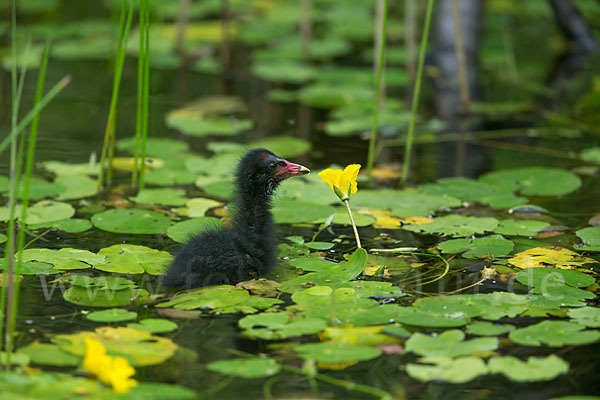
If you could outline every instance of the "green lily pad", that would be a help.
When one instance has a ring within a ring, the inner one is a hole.
[[[54,182],[48,182],[39,178],[32,177],[30,181],[29,192],[29,200],[37,200],[49,197],[54,197],[63,192],[66,188],[61,184]],[[9,188],[9,180],[4,177],[1,177],[5,179],[0,179],[0,195],[8,196]],[[16,194],[17,198],[22,198],[23,192],[23,181],[21,181]]]
[[[212,217],[201,217],[180,222],[170,226],[167,230],[167,235],[176,242],[185,243],[193,237],[204,232],[218,230],[222,228],[222,224],[219,219]]]
[[[461,320],[461,316],[472,317],[480,317],[491,320],[496,320],[506,316],[513,318],[527,309],[529,305],[528,300],[528,296],[505,292],[494,292],[487,294],[483,294],[452,296],[436,296],[418,299],[413,303],[413,307],[417,310],[423,313],[439,314],[444,315],[450,318],[455,317]]]
[[[514,325],[508,324],[499,324],[486,321],[477,321],[473,322],[466,326],[466,332],[473,335],[484,336],[496,336],[511,332],[512,330],[516,329]]]
[[[102,255],[99,255],[86,250],[67,248],[63,248],[58,250],[54,250],[42,248],[43,249],[24,249],[20,260],[26,262],[33,261],[45,263],[53,265],[55,269],[60,270],[82,269],[86,269],[104,262],[106,258]]]
[[[539,232],[550,225],[549,223],[543,221],[529,220],[522,220],[506,219],[500,221],[498,226],[495,230],[495,232],[504,235],[534,236]]]
[[[308,359],[331,364],[370,360],[379,356],[382,352],[378,348],[348,344],[322,342],[324,343],[315,343],[298,345],[294,349],[301,358]]]
[[[374,95],[372,87],[366,85],[344,84],[316,83],[300,89],[298,95],[298,100],[303,103],[312,107],[326,109],[334,108],[360,101],[372,101]]]
[[[195,218],[204,217],[205,214],[209,209],[221,206],[224,204],[222,203],[211,199],[201,198],[193,198],[187,200],[185,207],[179,208],[175,210],[178,215],[186,216],[190,218]]]
[[[368,131],[372,128],[372,115],[366,113],[361,115],[355,115],[341,119],[331,120],[325,124],[325,132],[331,136],[347,136],[363,132]],[[406,111],[392,111],[385,108],[379,112],[378,121],[378,131],[394,134],[393,133],[407,128],[411,117],[410,113]]]
[[[127,326],[134,329],[145,331],[151,333],[164,333],[171,332],[177,329],[178,325],[170,320],[157,318],[149,318],[138,321],[140,323],[129,323]]]
[[[51,264],[39,262],[21,262],[19,266],[15,262],[15,268],[19,268],[18,273],[22,275],[37,275],[41,274],[46,275],[59,273],[60,271],[55,270]],[[4,271],[6,268],[6,261],[3,257],[0,261],[0,271]]]
[[[304,64],[284,61],[264,61],[253,64],[252,73],[263,80],[280,83],[290,83],[297,84],[306,82],[314,78],[316,74],[316,70],[312,67]]]
[[[92,276],[80,274],[73,274],[61,277],[59,281],[75,286],[86,288],[91,288],[94,290],[120,290],[128,288],[136,288],[137,286],[134,282],[121,276],[111,275]]]
[[[136,274],[145,272],[152,275],[159,275],[165,272],[173,257],[168,252],[152,249],[145,246],[126,244],[119,244],[101,249],[98,253],[99,256],[105,257],[105,261],[95,265],[96,269],[109,272],[125,273]]]
[[[236,135],[244,131],[251,130],[254,125],[252,121],[247,119],[237,119],[217,117],[211,118],[201,118],[191,115],[181,115],[177,113],[167,113],[166,123],[169,128],[175,129],[187,135],[194,136],[203,136],[214,135],[231,136]]]
[[[458,327],[466,325],[470,319],[466,313],[462,312],[441,312],[437,313],[428,311],[424,311],[411,307],[403,307],[395,318],[395,321],[400,322],[407,325],[427,327]]]
[[[526,362],[522,361],[517,358],[510,356],[493,357],[489,360],[488,365],[490,373],[500,373],[506,376],[510,380],[518,382],[526,382],[547,381],[555,378],[560,375],[567,373],[569,369],[569,364],[561,358],[555,355],[551,355],[543,358],[537,357],[529,357]]]
[[[17,353],[27,355],[30,359],[32,363],[43,365],[49,365],[63,367],[72,367],[77,366],[81,363],[82,359],[79,357],[60,349],[57,345],[35,341],[24,347],[18,349]]]
[[[336,209],[331,206],[306,202],[304,201],[296,201],[282,198],[274,201],[273,214],[275,222],[281,224],[285,223],[290,224],[317,221],[336,213]]]
[[[185,204],[187,200],[184,189],[161,188],[163,189],[142,189],[137,195],[129,198],[137,203],[155,205],[163,205],[180,206]]]
[[[44,168],[58,176],[71,176],[90,175],[94,176],[99,174],[100,166],[99,164],[84,163],[76,164],[65,163],[58,161],[47,161],[42,163]]]
[[[25,224],[38,224],[62,220],[70,218],[75,214],[75,210],[71,205],[67,203],[48,200],[43,200],[36,203],[27,209],[27,215],[25,219]]]
[[[246,290],[227,285],[209,287],[182,292],[174,296],[169,301],[157,304],[156,307],[164,308],[165,307],[173,307],[177,309],[190,310],[200,308],[212,308],[212,309],[231,306],[245,302],[250,296]]]
[[[500,235],[492,235],[487,237],[468,239],[454,239],[443,242],[438,245],[438,248],[444,253],[456,253],[465,252],[461,255],[466,258],[478,258],[497,257],[504,256],[510,253],[514,247],[514,243],[504,238]]]
[[[508,208],[527,203],[527,199],[515,195],[509,191],[504,191],[496,187],[483,182],[465,178],[458,177],[454,178],[444,178],[440,179],[434,184],[420,185],[419,190],[426,194],[438,196],[450,196],[464,201],[477,202],[487,205],[493,208]]]
[[[592,307],[581,307],[581,308],[568,309],[568,315],[572,320],[572,321],[584,326],[589,327],[596,328],[600,328],[600,308]]]
[[[235,192],[235,184],[231,181],[218,181],[216,182],[210,183],[202,186],[204,192],[209,195],[224,199],[228,199],[232,198]]]
[[[498,349],[498,338],[480,338],[464,341],[465,336],[464,332],[457,330],[444,331],[440,336],[431,336],[419,333],[415,333],[410,337],[406,343],[406,350],[413,352],[422,356],[430,357],[435,356],[452,358],[480,353],[487,353]]]
[[[198,396],[194,391],[184,387],[154,382],[141,382],[136,386],[135,386],[126,394],[120,395],[121,400],[135,400],[139,399],[152,400],[161,400],[165,399],[172,400],[190,400],[194,399]]]
[[[482,234],[486,232],[493,232],[498,225],[498,221],[494,218],[486,217],[482,218],[462,215],[449,215],[434,219],[433,223],[408,225],[403,226],[403,229],[419,233],[436,234],[455,237],[468,236],[475,234]]]
[[[276,328],[250,328],[243,331],[245,336],[267,340],[278,340],[318,333],[326,328],[327,324],[323,319],[317,318],[302,318],[287,323]]]
[[[289,264],[293,266],[298,269],[306,271],[317,271],[326,270],[334,267],[335,262],[327,260],[317,257],[301,257],[289,261]]]
[[[589,148],[582,151],[580,154],[581,159],[587,162],[598,164],[600,164],[600,147],[592,147],[594,148]]]
[[[91,221],[98,228],[107,231],[117,233],[146,234],[153,234],[166,233],[167,228],[171,225],[172,220],[166,215],[153,211],[129,208],[130,209],[111,209],[92,216]]]
[[[57,200],[68,200],[79,199],[92,196],[96,194],[98,190],[98,186],[97,181],[85,175],[70,175],[66,176],[58,175],[54,182],[65,187],[65,190],[56,197]]]
[[[39,224],[32,225],[28,225],[28,228],[33,230],[49,228],[53,228],[69,233],[78,233],[86,231],[92,228],[92,225],[90,221],[86,219],[72,218],[67,219]]]
[[[488,372],[488,368],[483,360],[477,357],[462,357],[454,359],[443,357],[426,357],[418,360],[425,364],[414,364],[410,363],[406,365],[406,370],[409,376],[413,378],[424,382],[431,381],[441,381],[453,383],[464,383]]]
[[[437,211],[447,211],[454,207],[458,207],[462,204],[459,200],[451,197],[444,197],[432,196],[415,192],[385,189],[386,190],[360,190],[351,198],[350,203],[352,207],[361,207],[369,209],[390,209],[393,216],[403,217],[426,216],[434,213]]]
[[[108,288],[102,289],[94,288],[94,289],[79,287],[81,286],[72,286],[64,292],[63,296],[66,301],[83,306],[106,307],[118,307],[132,304],[137,297],[147,297],[148,293],[145,289],[135,289],[113,290]]]
[[[165,167],[153,169],[145,173],[144,178],[146,183],[162,186],[168,186],[188,184],[193,183],[196,178],[195,174],[185,169],[165,166]]]
[[[585,305],[585,300],[595,298],[594,293],[579,288],[588,286],[594,283],[594,278],[581,272],[554,268],[529,268],[520,272],[516,275],[516,279],[520,282],[529,286],[533,286],[531,293],[537,295],[532,298],[532,304],[540,306],[544,308],[558,308],[566,306],[571,306],[580,307]]]
[[[154,157],[167,158],[175,156],[180,153],[183,153],[189,150],[189,145],[185,142],[176,140],[169,138],[146,138],[146,156]],[[129,137],[131,138],[122,139],[118,141],[116,146],[119,150],[128,152],[129,154],[134,155],[136,139],[135,137]]]
[[[138,313],[119,308],[110,309],[99,311],[95,311],[91,313],[86,316],[87,319],[96,322],[119,322],[133,320],[137,318],[137,314]]]
[[[207,368],[212,371],[221,373],[221,374],[239,377],[247,379],[262,378],[278,374],[281,369],[281,365],[271,359],[259,358],[253,358],[243,359],[222,360],[213,362],[207,364]]]
[[[576,250],[589,251],[600,251],[600,227],[587,227],[576,231],[576,235],[583,241],[583,244],[575,247]]]
[[[312,146],[310,142],[304,139],[288,136],[274,136],[276,137],[271,137],[252,142],[247,146],[250,148],[266,148],[281,157],[288,158],[300,156],[311,150]]]
[[[515,330],[510,333],[509,338],[514,342],[522,345],[533,346],[537,346],[546,345],[552,347],[559,347],[567,345],[581,345],[595,342],[600,339],[600,331],[592,330],[585,330],[584,326],[576,323],[563,321],[546,320],[536,324]]]
[[[527,167],[525,168],[516,168],[490,172],[480,177],[480,181],[507,191],[517,191],[524,195],[531,196],[560,196],[571,192],[577,189],[581,184],[581,179],[572,172],[556,168],[546,167]]]

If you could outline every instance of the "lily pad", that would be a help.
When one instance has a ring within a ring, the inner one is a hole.
[[[331,364],[370,360],[379,356],[382,352],[378,348],[348,344],[323,342],[323,343],[304,344],[296,346],[294,349],[301,358],[314,360],[318,362],[322,362]]]
[[[275,375],[281,371],[281,365],[271,359],[261,358],[255,358],[243,359],[239,359],[223,360],[212,362],[207,364],[207,368],[212,371],[228,375],[249,379],[262,378]]]
[[[498,226],[495,230],[495,232],[504,235],[509,235],[528,236],[528,237],[535,236],[539,232],[550,225],[549,223],[543,221],[529,220],[522,220],[506,219],[500,221]]]
[[[178,325],[170,320],[157,318],[149,318],[138,321],[140,323],[129,323],[127,326],[134,329],[145,331],[151,333],[164,333],[171,332],[177,329]]]
[[[516,168],[490,172],[480,177],[480,181],[507,191],[517,191],[524,195],[531,196],[560,196],[571,192],[577,189],[581,184],[581,179],[576,175],[569,171],[556,168],[546,167],[528,167],[524,168]]]
[[[75,164],[65,163],[58,161],[47,161],[42,163],[44,168],[58,176],[69,176],[90,175],[94,176],[99,174],[100,165],[96,163],[83,163]]]
[[[130,305],[139,297],[148,297],[148,292],[143,289],[131,289],[115,290],[107,288],[85,288],[78,286],[72,286],[64,292],[63,296],[66,301],[83,306],[106,307],[117,307]]]
[[[92,228],[92,225],[90,221],[86,219],[72,218],[67,219],[39,224],[32,225],[28,225],[28,228],[33,230],[49,228],[53,228],[69,233],[78,233],[86,231]]]
[[[186,201],[185,207],[179,208],[175,210],[178,215],[186,216],[192,218],[204,217],[205,214],[209,209],[221,206],[224,204],[222,203],[211,199],[201,198],[193,198]]]
[[[185,169],[166,166],[157,169],[153,169],[145,173],[144,178],[146,183],[162,186],[167,186],[189,184],[193,183],[197,176]]]
[[[146,156],[165,158],[176,156],[177,154],[186,152],[189,148],[189,143],[168,138],[146,138]],[[128,152],[129,154],[134,155],[136,139],[135,137],[129,137],[131,138],[122,139],[118,141],[116,146],[119,150]]]
[[[193,237],[204,232],[222,229],[222,224],[219,219],[212,217],[201,217],[180,222],[170,226],[167,230],[167,234],[170,238],[179,243],[185,243]]]
[[[312,146],[310,142],[304,139],[288,136],[275,136],[253,142],[248,145],[249,148],[266,148],[281,157],[290,158],[299,156],[311,150]]]
[[[166,233],[167,228],[171,225],[172,220],[167,216],[157,212],[147,210],[128,208],[130,209],[111,209],[92,216],[91,221],[98,228],[107,231],[117,233],[146,234],[153,234]]]
[[[190,310],[200,308],[217,308],[231,306],[245,302],[250,296],[246,290],[228,285],[209,287],[182,292],[176,295],[168,301],[156,305],[156,307],[173,307],[177,309]]]
[[[63,367],[71,367],[78,366],[82,361],[81,357],[76,356],[68,352],[61,350],[57,345],[35,341],[24,347],[18,349],[17,353],[27,355],[30,359],[32,363],[43,365],[49,365]]]
[[[499,324],[486,321],[477,321],[469,324],[466,328],[466,332],[473,335],[484,336],[496,336],[511,332],[513,330],[517,328],[513,325],[509,324]]]
[[[296,223],[311,222],[326,218],[330,215],[335,214],[336,210],[334,207],[320,204],[311,203],[303,201],[296,201],[282,198],[275,201],[273,211],[274,218],[275,222],[281,224],[285,223],[289,224]]]
[[[255,63],[252,68],[252,73],[263,80],[280,83],[292,83],[297,84],[306,82],[314,78],[316,74],[316,70],[314,68],[304,64],[284,61],[272,61],[272,60]]]
[[[25,219],[25,224],[38,224],[62,220],[70,218],[75,214],[75,210],[71,205],[67,203],[48,200],[43,200],[36,203],[27,209],[27,215]]]
[[[475,234],[482,234],[486,232],[493,232],[499,224],[495,218],[487,217],[482,218],[462,215],[450,215],[437,218],[431,223],[425,224],[403,225],[403,229],[419,233],[438,234],[455,237],[468,236]]]
[[[578,288],[588,286],[594,283],[594,278],[580,272],[553,268],[530,268],[520,272],[516,275],[516,279],[520,282],[529,286],[533,286],[530,293],[537,294],[531,300],[533,305],[541,306],[544,308],[558,308],[566,306],[571,306],[580,307],[585,305],[585,300],[595,298],[594,293]]]
[[[98,190],[98,186],[97,181],[85,175],[66,175],[64,176],[60,175],[55,179],[55,183],[61,185],[66,189],[55,198],[58,200],[68,200],[79,199],[92,196],[96,194]]]
[[[572,321],[584,326],[589,327],[596,328],[600,328],[600,308],[594,307],[582,307],[568,310],[568,315],[572,320]]]
[[[512,258],[508,260],[509,263],[523,269],[546,267],[551,267],[563,269],[573,269],[581,266],[587,263],[597,263],[594,259],[581,256],[574,252],[564,248],[558,247],[536,247],[518,253]]]
[[[515,244],[499,235],[492,235],[487,237],[468,239],[454,239],[443,242],[437,246],[444,253],[456,253],[465,252],[461,255],[466,258],[481,258],[505,256],[513,250]]]
[[[450,197],[443,197],[433,196],[409,191],[389,190],[391,189],[379,190],[365,190],[361,190],[353,196],[350,202],[353,207],[362,207],[370,209],[391,209],[392,215],[400,217],[427,216],[437,211],[447,211],[454,207],[459,207],[461,204],[460,200]]]
[[[431,381],[443,381],[453,383],[464,383],[488,372],[488,368],[483,360],[477,357],[462,357],[454,359],[445,357],[429,357],[418,359],[422,364],[414,364],[410,363],[406,365],[406,370],[409,376],[416,379],[424,382]]]
[[[576,235],[583,241],[583,244],[579,246],[576,246],[576,250],[589,251],[600,251],[600,227],[587,227],[576,231]]]
[[[584,326],[576,323],[563,321],[546,320],[536,324],[515,330],[510,333],[509,338],[514,342],[522,345],[535,346],[547,345],[553,347],[559,347],[567,345],[580,345],[592,343],[600,339],[600,331],[594,330],[585,330]]]
[[[464,341],[465,336],[464,332],[457,330],[444,331],[440,336],[431,336],[419,333],[415,333],[410,337],[406,343],[406,350],[424,356],[430,357],[432,356],[452,358],[480,353],[487,353],[498,349],[498,339],[494,338],[480,338]]]
[[[95,265],[96,269],[109,272],[127,273],[136,274],[145,272],[152,275],[159,275],[165,272],[173,257],[168,252],[152,249],[145,246],[126,244],[119,244],[101,249],[98,253],[99,256],[105,257],[105,261],[100,264]]]
[[[119,322],[133,320],[137,318],[137,313],[129,311],[119,308],[110,309],[99,311],[95,311],[91,313],[86,316],[87,319],[96,322]]]
[[[187,135],[194,136],[203,136],[214,135],[231,136],[236,135],[244,131],[251,130],[254,126],[252,121],[247,119],[238,119],[217,117],[211,118],[199,118],[192,115],[187,115],[180,113],[172,112],[167,114],[166,123],[169,128],[175,129]]]
[[[489,371],[492,373],[500,373],[506,376],[510,380],[518,382],[531,382],[551,380],[562,374],[568,373],[569,368],[569,364],[561,358],[555,355],[551,355],[543,358],[537,357],[529,357],[526,362],[522,361],[517,358],[511,356],[493,357],[488,362]]]
[[[166,205],[177,206],[184,205],[187,200],[184,189],[162,188],[164,189],[142,189],[137,195],[129,198],[137,203],[155,205]]]
[[[581,159],[587,162],[598,164],[600,164],[600,147],[594,147],[583,150],[580,154]]]
[[[55,197],[65,190],[64,186],[55,182],[49,182],[39,178],[32,177],[30,181],[29,192],[29,200],[37,200],[49,197]],[[9,180],[4,177],[1,177],[5,179],[0,179],[0,195],[8,196],[9,188]],[[17,198],[22,198],[23,192],[23,181],[21,181],[16,194]]]
[[[24,249],[20,260],[26,262],[33,261],[45,263],[53,265],[55,269],[60,270],[82,269],[86,269],[104,262],[106,258],[102,255],[99,255],[86,250],[67,248],[63,248],[58,250],[54,250],[42,248],[43,249]]]

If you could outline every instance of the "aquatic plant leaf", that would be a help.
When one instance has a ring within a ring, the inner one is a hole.
[[[96,180],[88,177],[87,175],[58,175],[54,182],[66,188],[55,198],[58,200],[68,200],[79,199],[92,196],[96,194],[98,190]]]
[[[38,340],[24,347],[18,349],[17,354],[23,354],[27,355],[32,363],[43,365],[49,365],[63,367],[72,367],[77,366],[82,362],[82,358],[60,349],[60,347],[54,344],[44,343],[40,343]]]
[[[61,270],[80,269],[86,269],[105,261],[105,257],[86,250],[68,248],[64,248],[57,250],[53,250],[45,248],[39,249],[25,249],[22,254],[21,261],[27,262],[34,261],[45,263],[53,265],[55,269]]]
[[[187,200],[184,189],[160,188],[162,189],[146,189],[140,190],[138,194],[135,196],[129,198],[137,203],[155,205],[163,205],[180,206],[185,204]]]
[[[65,232],[72,233],[78,233],[86,231],[92,228],[92,225],[90,221],[86,219],[73,218],[64,219],[65,220],[47,222],[47,223],[28,225],[28,229],[37,230],[37,229],[54,228]]]
[[[189,136],[207,136],[212,135],[233,136],[245,131],[251,130],[254,125],[252,121],[248,119],[236,119],[219,117],[207,118],[189,115],[179,112],[169,112],[166,118],[166,125],[170,128],[175,129]]]
[[[498,221],[494,218],[488,217],[476,217],[461,215],[449,215],[436,218],[433,223],[423,224],[403,225],[403,229],[419,233],[436,234],[455,237],[468,236],[475,234],[482,234],[486,232],[493,232],[498,225]]]
[[[133,387],[127,394],[120,394],[120,400],[136,400],[140,399],[151,400],[194,400],[198,395],[192,390],[185,387],[155,382],[139,382],[137,386]]]
[[[88,35],[78,38],[60,40],[52,45],[51,57],[63,60],[98,60],[107,59],[114,55],[114,40],[106,35]]]
[[[513,325],[509,324],[499,324],[486,321],[475,321],[466,326],[466,331],[468,334],[482,336],[496,336],[511,332],[513,330],[517,328]]]
[[[594,277],[577,271],[565,270],[541,267],[539,268],[522,270],[515,276],[518,281],[526,285],[538,288],[546,287],[550,286],[567,285],[579,288],[586,287],[592,285],[595,281]]]
[[[165,166],[165,167],[150,170],[145,173],[144,178],[146,183],[161,186],[167,186],[189,184],[193,183],[196,179],[196,175],[183,168]]]
[[[87,319],[96,322],[118,322],[134,320],[137,318],[137,313],[120,308],[114,308],[105,310],[92,312],[86,316]]]
[[[146,297],[149,295],[147,291],[143,289],[133,289],[115,290],[107,288],[85,288],[78,286],[72,286],[64,292],[63,296],[66,301],[83,306],[106,307],[117,307],[130,305],[139,297]]]
[[[92,216],[91,221],[98,229],[116,233],[145,234],[155,234],[166,233],[167,228],[171,225],[172,221],[168,216],[154,211],[130,208],[125,209],[111,209]]]
[[[483,182],[471,179],[459,177],[453,178],[441,178],[436,183],[423,185],[419,186],[419,190],[426,194],[438,196],[450,196],[464,201],[477,202],[495,208],[508,208],[527,203],[527,199],[515,195],[509,191],[504,191],[496,187]]]
[[[20,265],[19,274],[24,275],[35,275],[42,274],[46,275],[59,273],[60,271],[55,270],[51,264],[39,262],[21,262]],[[6,268],[6,261],[3,257],[0,261],[0,271],[4,271]],[[16,269],[16,263],[15,266]]]
[[[600,251],[600,227],[587,227],[576,231],[576,235],[583,241],[583,244],[575,247],[576,250],[587,251]]]
[[[436,315],[443,315],[448,318],[477,317],[493,320],[499,319],[505,316],[514,317],[527,309],[529,305],[527,296],[504,292],[494,292],[487,294],[482,294],[450,296],[436,296],[417,299],[413,304],[413,308],[423,313],[430,313]]]
[[[285,223],[289,224],[298,223],[311,222],[323,219],[337,212],[335,208],[331,206],[301,201],[297,201],[281,198],[274,201],[273,213],[274,219],[276,223],[281,224]]]
[[[37,224],[63,220],[70,218],[75,214],[75,210],[71,205],[67,203],[49,200],[42,200],[27,208],[27,213],[25,221],[26,224]]]
[[[495,230],[495,232],[504,235],[509,235],[528,236],[528,237],[535,236],[538,232],[551,225],[544,221],[530,220],[526,220],[504,219],[499,222],[499,226]]]
[[[301,60],[302,54],[302,43],[297,33],[284,38],[280,38],[276,46],[265,49],[254,50],[253,57],[257,62],[287,60]],[[330,35],[322,39],[312,38],[309,44],[309,52],[312,60],[321,60],[333,58],[345,54],[351,50],[351,43],[343,38]]]
[[[338,107],[360,101],[371,101],[374,95],[372,87],[366,85],[344,84],[315,83],[306,86],[298,91],[298,100],[302,103],[315,108],[329,109]]]
[[[218,372],[225,375],[229,375],[247,379],[262,378],[278,374],[282,366],[272,359],[260,358],[239,358],[235,359],[215,361],[207,364],[207,368],[211,371]]]
[[[576,175],[569,171],[556,168],[546,167],[526,167],[524,168],[516,168],[490,172],[485,174],[479,178],[481,181],[505,191],[517,191],[524,195],[531,196],[560,196],[571,192],[577,189],[581,184],[581,179]]]
[[[369,226],[375,223],[376,219],[368,215],[360,214],[353,214],[354,221],[357,227],[364,227]],[[346,225],[351,225],[350,219],[348,214],[346,210],[342,210],[341,208],[338,208],[338,211],[331,222],[335,224]],[[323,219],[318,221],[318,222],[322,223],[326,221],[326,219]]]
[[[145,246],[126,244],[118,244],[99,250],[98,255],[105,256],[105,261],[100,264],[95,265],[96,269],[109,272],[127,273],[136,274],[145,272],[152,275],[159,275],[165,272],[173,257],[167,252],[149,248]]]
[[[42,163],[44,168],[58,176],[87,175],[95,176],[99,174],[100,166],[99,164],[84,163],[74,164],[66,163],[58,161],[47,161]]]
[[[490,373],[501,373],[509,379],[518,382],[531,382],[552,380],[558,376],[567,373],[569,369],[569,364],[561,358],[553,354],[545,358],[535,357],[528,357],[526,362],[511,356],[499,356],[490,358],[488,365]]]
[[[85,392],[91,398],[110,398],[114,396],[113,389],[99,385],[96,381],[82,377],[74,377],[68,374],[62,373],[57,373],[41,372],[34,374],[25,374],[21,372],[13,371],[2,371],[0,374],[0,385],[3,390],[3,397],[11,399],[21,399],[25,400],[40,399],[49,400],[61,396],[65,396],[71,399],[81,395],[77,393]]]
[[[167,234],[170,238],[179,243],[185,243],[193,237],[204,232],[218,230],[222,228],[222,223],[218,218],[210,217],[200,217],[179,222],[171,226],[167,230]]]
[[[581,159],[587,162],[598,164],[600,164],[600,147],[594,147],[583,150],[580,154]]]
[[[498,338],[479,338],[464,341],[465,336],[464,332],[457,330],[448,330],[437,336],[431,336],[417,332],[412,335],[406,343],[406,350],[427,357],[446,357],[451,358],[482,353],[487,353],[498,349]]]
[[[434,213],[437,211],[447,211],[454,207],[459,207],[461,204],[460,200],[450,197],[441,197],[428,195],[404,190],[405,191],[387,189],[381,190],[362,190],[353,196],[351,203],[353,207],[361,207],[369,209],[390,209],[393,216],[404,217],[426,216]]]
[[[584,257],[570,250],[556,246],[557,247],[537,247],[520,252],[508,260],[509,263],[523,269],[533,268],[550,267],[564,269],[573,269],[581,266],[587,263],[597,263],[594,259]]]
[[[235,184],[231,181],[217,181],[205,185],[201,185],[204,192],[209,195],[224,199],[231,199],[235,192]],[[196,184],[198,187],[198,180],[196,180]]]
[[[297,157],[311,150],[312,145],[308,140],[290,136],[274,136],[252,142],[246,147],[251,148],[266,148],[281,157],[288,158]]]
[[[190,310],[198,308],[212,308],[212,309],[231,306],[245,302],[250,296],[246,290],[227,285],[208,287],[182,292],[177,294],[173,297],[169,301],[157,304],[156,307],[162,308],[167,307],[173,307],[177,309]]]
[[[259,338],[265,340],[279,340],[306,335],[315,334],[326,329],[327,324],[323,319],[317,318],[301,318],[289,321],[281,326],[261,327],[252,327],[243,331],[243,335],[254,338]]]
[[[177,329],[178,325],[170,320],[157,318],[148,318],[139,321],[139,323],[128,323],[127,327],[152,333],[164,333],[171,332]]]
[[[328,121],[325,125],[325,131],[328,135],[337,137],[342,136],[347,136],[371,130],[372,120],[372,116],[367,114],[362,115],[356,115],[342,119]],[[393,135],[394,133],[404,129],[408,126],[410,119],[410,113],[406,111],[398,111],[392,112],[386,109],[382,109],[378,117],[378,127],[379,131],[384,132],[388,135]]]
[[[120,290],[128,288],[137,288],[137,285],[132,281],[124,277],[113,275],[107,275],[95,276],[79,274],[73,274],[60,277],[60,281],[74,286],[78,286],[84,288],[93,288],[93,290],[103,290],[107,289],[112,290]]]
[[[394,324],[392,325],[387,325],[383,327],[383,332],[389,335],[390,335],[403,338],[409,338],[412,334],[413,333],[400,324]]]
[[[294,349],[301,358],[314,360],[318,362],[322,362],[331,364],[370,360],[379,356],[382,352],[378,348],[358,345],[326,342],[314,343],[298,345]]]
[[[584,326],[594,328],[600,328],[600,308],[594,307],[582,307],[580,308],[569,309],[567,312],[572,321]]]
[[[189,144],[185,142],[168,138],[146,138],[146,156],[163,158],[164,159],[177,156],[178,154],[183,153],[189,150]],[[117,149],[127,152],[134,156],[135,152],[136,137],[131,137],[119,140],[116,145]]]
[[[318,171],[313,171],[310,175],[306,175],[301,178],[286,180],[278,189],[275,203],[283,199],[306,201],[308,199],[310,199],[310,203],[325,205],[338,204],[339,200],[332,190],[324,190],[323,183],[320,177],[318,177]]]
[[[298,269],[306,271],[316,271],[327,270],[335,266],[336,262],[312,256],[307,256],[294,259],[289,261],[289,264],[293,266]]]
[[[185,216],[192,218],[204,217],[205,214],[209,209],[219,207],[223,205],[223,203],[211,199],[201,198],[193,198],[186,201],[185,207],[179,208],[174,210],[178,215]]]
[[[453,239],[440,243],[437,247],[444,253],[456,253],[465,252],[461,255],[466,258],[478,258],[497,257],[504,256],[510,253],[514,247],[514,243],[506,239],[500,235],[493,235],[480,238],[464,239]]]
[[[251,329],[257,327],[263,327],[269,329],[277,329],[281,328],[288,323],[289,319],[289,315],[285,313],[281,312],[267,312],[258,314],[246,316],[238,321],[239,327],[243,329]]]
[[[163,337],[151,335],[150,333],[126,327],[112,327],[107,326],[95,328],[95,331],[82,331],[71,334],[62,334],[56,335],[52,338],[52,342],[56,343],[61,349],[77,356],[83,356],[85,353],[85,346],[84,339],[87,337],[95,339],[101,342],[106,349],[109,355],[117,355],[126,357],[135,367],[159,364],[165,361],[172,356],[177,348],[177,346],[171,339]]]
[[[441,381],[453,383],[464,383],[488,372],[488,368],[483,360],[477,357],[462,357],[454,359],[446,357],[426,357],[418,360],[421,364],[414,364],[410,363],[406,365],[406,370],[409,376],[422,382],[435,381]]]
[[[255,62],[252,68],[252,73],[256,76],[267,81],[279,83],[288,83],[297,84],[306,82],[313,79],[315,76],[317,71],[313,67],[300,63],[280,60],[280,61],[270,61]]]
[[[55,182],[49,182],[40,178],[32,177],[30,181],[29,192],[29,200],[37,200],[49,197],[55,197],[65,190],[64,186]],[[0,194],[8,198],[8,194],[10,185],[9,180],[5,177],[1,177],[0,182]],[[16,195],[17,198],[21,199],[23,194],[23,179],[19,183]]]
[[[550,320],[546,320],[539,323],[512,331],[509,336],[512,341],[521,345],[536,346],[546,345],[552,347],[559,347],[567,345],[580,345],[592,343],[600,339],[600,331],[594,330],[585,330],[585,326],[572,322]]]
[[[429,311],[420,310],[413,307],[401,307],[399,313],[394,318],[394,320],[403,324],[415,326],[430,327],[458,327],[466,325],[470,319],[466,313],[462,312],[447,312],[437,313]]]
[[[185,158],[185,167],[191,172],[197,174],[204,174],[212,177],[233,178],[235,171],[235,167],[244,153],[226,153],[218,154],[212,157],[208,158],[197,156]]]
[[[395,337],[382,333],[385,327],[383,326],[365,326],[361,327],[327,327],[319,336],[322,341],[327,341],[333,343],[352,344],[364,346],[379,346],[393,343],[397,343],[400,341]]]

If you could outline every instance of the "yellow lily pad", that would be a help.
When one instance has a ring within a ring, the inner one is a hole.
[[[523,269],[535,267],[551,267],[565,269],[573,269],[581,266],[586,263],[597,263],[594,259],[582,256],[570,250],[560,247],[555,246],[551,247],[537,247],[517,253],[514,257],[508,260],[509,263]]]

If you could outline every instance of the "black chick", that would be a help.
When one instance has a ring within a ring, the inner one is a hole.
[[[162,278],[162,283],[167,286],[181,288],[191,288],[221,284],[232,284],[264,275],[268,271],[276,264],[276,256],[277,246],[275,229],[271,212],[271,196],[282,181],[293,176],[308,174],[310,170],[303,166],[289,162],[266,149],[255,149],[247,153],[239,163],[236,176],[236,194],[234,202],[234,214],[231,226],[222,230],[206,232],[194,237],[180,249],[168,271]]]

